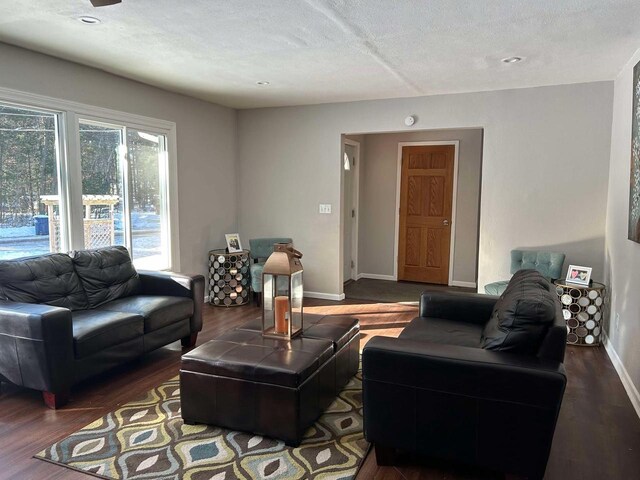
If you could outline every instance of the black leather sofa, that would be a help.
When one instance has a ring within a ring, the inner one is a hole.
[[[126,247],[114,246],[96,250],[76,251],[68,255],[59,253],[0,262],[0,380],[42,391],[46,405],[55,409],[67,402],[70,388],[76,383],[181,338],[183,346],[193,346],[202,327],[202,307],[204,299],[204,277],[200,275],[186,275],[168,272],[136,272]]]
[[[377,337],[370,340],[363,350],[363,383],[365,436],[375,446],[378,464],[393,464],[399,451],[428,458],[457,462],[539,480],[544,475],[566,382],[563,365],[566,337],[566,327],[554,288],[534,269],[516,273],[501,297],[459,293],[423,293],[420,302],[420,316],[411,321],[398,338]]]

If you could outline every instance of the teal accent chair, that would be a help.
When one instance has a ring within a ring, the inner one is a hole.
[[[258,238],[249,240],[250,248],[250,254],[253,261],[250,265],[250,269],[251,283],[254,299],[259,306],[260,300],[262,292],[262,273],[266,260],[274,252],[274,244],[279,243],[292,243],[292,238],[281,238],[276,237],[272,238]]]
[[[538,251],[511,250],[511,267],[510,272],[513,274],[520,270],[527,269],[534,269],[538,271],[550,281],[560,279],[566,254],[554,252]],[[507,287],[509,281],[505,280],[492,283],[485,285],[485,294],[494,295],[500,296]]]

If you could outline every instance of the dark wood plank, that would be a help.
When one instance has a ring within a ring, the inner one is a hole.
[[[85,382],[73,389],[69,404],[58,410],[50,410],[43,405],[41,393],[2,383],[0,398],[0,479],[89,479],[93,477],[32,458],[34,454],[170,378],[178,374],[180,357],[183,351],[178,341],[135,361]],[[567,349],[566,364],[569,379],[545,479],[570,479],[588,480],[635,478],[640,469],[640,422],[604,349],[571,347]],[[417,314],[417,307],[397,304],[380,304],[356,300],[341,302],[307,300],[304,308],[308,313],[351,314],[360,317],[364,344],[374,335],[397,336],[405,325]],[[431,464],[407,457],[401,458],[397,466],[377,467],[373,450],[367,457],[358,475],[358,480],[386,480],[481,479],[502,478],[498,475],[457,466]],[[197,340],[198,346],[235,326],[259,315],[259,309],[251,305],[241,307],[223,308],[205,307],[204,327]]]

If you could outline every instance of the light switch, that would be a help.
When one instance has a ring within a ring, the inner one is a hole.
[[[319,204],[319,213],[322,214],[331,214],[332,205],[330,204]]]

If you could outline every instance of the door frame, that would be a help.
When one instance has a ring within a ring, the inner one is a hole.
[[[343,202],[345,202],[344,193],[344,167],[343,162],[345,150],[344,145],[349,145],[355,148],[355,168],[352,168],[352,196],[351,203],[356,212],[355,222],[351,231],[351,252],[354,265],[351,269],[351,274],[350,279],[357,280],[358,272],[358,247],[359,231],[358,227],[359,223],[359,177],[361,158],[360,154],[361,148],[360,142],[344,138],[342,150],[341,161],[342,192]],[[345,231],[343,223],[342,234],[342,246],[344,243],[344,237]],[[344,215],[344,203],[341,207],[341,215]],[[346,280],[343,271],[342,285]],[[343,270],[344,258],[341,264],[341,270]],[[350,219],[345,218],[342,220],[345,222]]]
[[[427,146],[450,145],[454,145],[454,159],[453,180],[452,203],[452,213],[450,235],[450,252],[449,265],[448,286],[453,285],[453,265],[455,246],[456,216],[457,185],[458,179],[458,174],[459,140],[451,140],[449,141],[428,141],[406,142],[398,142],[397,172],[396,187],[395,229],[394,248],[394,266],[393,277],[395,281],[398,281],[399,232],[401,191],[402,167],[402,151],[403,147],[418,146]]]

